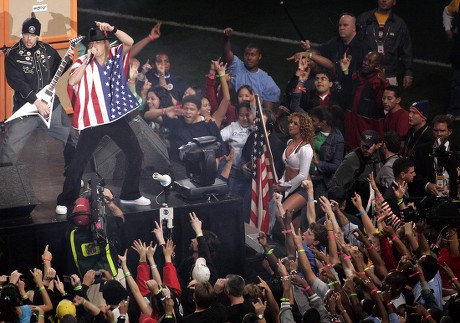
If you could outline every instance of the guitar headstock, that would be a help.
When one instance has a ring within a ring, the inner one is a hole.
[[[73,38],[68,42],[70,42],[70,46],[72,49],[80,42],[86,37],[81,35],[80,35],[78,36]]]

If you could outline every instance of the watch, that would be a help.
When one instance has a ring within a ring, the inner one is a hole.
[[[257,316],[259,320],[263,320],[264,318],[263,314],[258,314]]]

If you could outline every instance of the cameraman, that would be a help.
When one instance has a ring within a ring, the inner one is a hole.
[[[453,130],[453,122],[451,118],[445,115],[437,115],[433,120],[433,133],[436,138],[425,144],[418,147],[416,151],[415,166],[416,176],[414,180],[414,184],[410,187],[412,196],[425,196],[429,195],[440,196],[449,196],[452,198],[458,198],[458,189],[457,184],[458,176],[456,167],[459,163],[458,153],[459,149],[459,145],[449,140]]]

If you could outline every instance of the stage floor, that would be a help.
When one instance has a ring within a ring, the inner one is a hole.
[[[61,191],[64,179],[63,172],[64,163],[61,144],[38,128],[25,147],[18,163],[25,166],[38,204],[28,217],[0,217],[0,274],[8,273],[12,270],[19,269],[23,272],[40,264],[40,256],[46,243],[50,245],[50,249],[53,253],[53,259],[57,260],[53,265],[64,271],[68,252],[63,245],[65,233],[70,227],[65,216],[55,215],[56,197]],[[175,254],[178,263],[190,255],[189,247],[190,239],[194,237],[193,231],[190,225],[188,213],[194,210],[203,223],[203,228],[215,232],[221,240],[221,256],[218,262],[218,270],[221,277],[229,273],[244,274],[245,262],[244,227],[240,199],[230,195],[220,197],[216,200],[205,199],[190,201],[183,199],[173,191],[168,198],[168,205],[174,208],[174,223],[173,238],[176,245]],[[123,238],[128,248],[134,239],[140,239],[146,242],[155,240],[151,232],[154,227],[154,221],[159,219],[159,209],[164,201],[164,195],[159,195],[162,191],[160,184],[149,177],[141,179],[141,192],[153,201],[151,206],[127,206],[119,204],[126,218]],[[121,181],[106,180],[106,186],[119,196]],[[128,257],[135,267],[136,255],[129,249]],[[84,178],[89,179],[90,174],[85,174]]]

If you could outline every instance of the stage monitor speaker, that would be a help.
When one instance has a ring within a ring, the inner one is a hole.
[[[137,137],[144,155],[141,176],[143,178],[150,178],[154,172],[165,174],[170,172],[170,162],[169,157],[165,143],[154,131],[140,116],[135,116],[129,123]],[[101,141],[95,151],[93,156],[95,169],[102,178],[115,180],[124,178],[125,168],[125,158],[121,149],[117,146],[113,140],[106,136]]]
[[[220,179],[216,178],[213,185],[205,186],[198,186],[193,183],[190,179],[185,179],[174,182],[174,190],[178,192],[180,195],[186,199],[191,200],[207,198],[213,196],[218,196],[227,194],[229,191],[228,185]]]
[[[0,217],[9,216],[28,216],[37,204],[34,192],[28,178],[28,174],[24,165],[18,166],[8,166],[0,167],[0,183],[3,183],[0,187]]]

